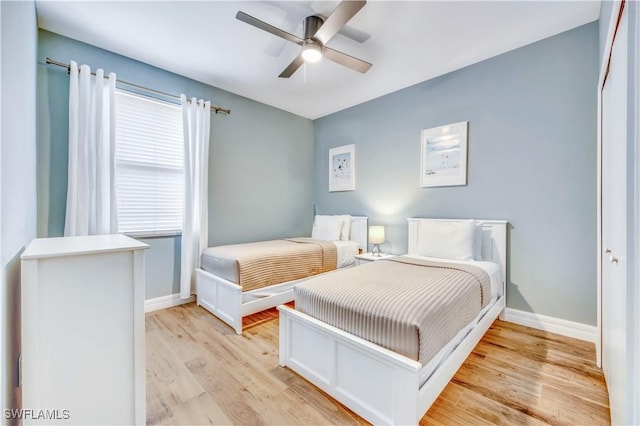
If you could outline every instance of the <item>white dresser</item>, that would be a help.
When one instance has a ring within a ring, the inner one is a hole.
[[[22,391],[22,409],[33,410],[34,418],[23,418],[25,424],[144,424],[146,419],[145,402],[144,250],[148,245],[122,235],[34,239],[22,254],[22,362],[21,369]],[[42,418],[38,418],[41,410],[51,410]]]

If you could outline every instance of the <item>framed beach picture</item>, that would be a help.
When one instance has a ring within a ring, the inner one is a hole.
[[[329,154],[329,192],[355,190],[355,145],[352,144],[330,149]]]
[[[467,152],[468,122],[465,121],[424,130],[421,133],[421,150],[420,187],[457,186],[467,184]]]

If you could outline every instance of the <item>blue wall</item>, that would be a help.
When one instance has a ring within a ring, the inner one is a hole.
[[[214,104],[233,110],[230,116],[212,114],[209,171],[209,244],[214,245],[291,236],[310,235],[312,220],[313,175],[307,172],[313,168],[313,123],[309,120],[107,51],[47,31],[39,31],[38,46],[38,232],[40,236],[59,236],[63,234],[66,198],[68,137],[68,75],[64,69],[44,64],[45,56],[68,64],[70,60],[117,73],[118,79],[134,82],[165,92],[209,99]],[[179,292],[179,237],[144,239],[152,247],[146,252],[147,299]]]
[[[509,245],[508,307],[592,325],[596,325],[596,91],[599,57],[597,23],[592,23],[317,120],[314,124],[316,165],[315,170],[315,199],[320,213],[348,213],[368,215],[370,224],[386,226],[388,242],[381,248],[392,253],[404,253],[407,245],[407,216],[506,219],[510,222]],[[460,121],[469,121],[468,185],[459,187],[419,188],[420,130]],[[353,143],[356,147],[356,191],[328,193],[328,152],[330,148]]]

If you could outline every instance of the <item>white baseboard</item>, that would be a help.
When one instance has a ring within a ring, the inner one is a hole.
[[[510,308],[506,308],[504,314],[504,320],[521,325],[530,327],[594,343],[596,342],[597,331],[597,327],[593,326],[552,317],[523,311]]]
[[[145,300],[145,305],[144,312],[146,313],[158,310],[180,305],[188,303],[195,301],[195,296],[193,295],[186,299],[181,299],[179,293],[168,295]]]

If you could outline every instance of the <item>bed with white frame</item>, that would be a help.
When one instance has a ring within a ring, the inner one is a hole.
[[[279,306],[280,322],[279,364],[296,372],[328,394],[345,405],[368,421],[377,424],[417,424],[448,383],[496,318],[501,317],[506,305],[507,222],[500,220],[478,220],[481,227],[481,245],[482,259],[498,263],[502,280],[497,300],[472,329],[430,376],[425,382],[421,384],[423,364],[346,332],[286,306]],[[408,254],[417,254],[420,225],[428,220],[451,221],[456,219],[441,219],[409,218],[408,223],[409,232],[408,245]]]
[[[233,328],[237,334],[242,334],[242,321],[243,317],[289,302],[293,300],[293,286],[297,283],[310,278],[308,277],[297,280],[276,284],[244,292],[242,287],[235,283],[208,271],[198,268],[196,272],[197,294],[197,305],[203,307]],[[367,217],[352,215],[349,240],[357,242],[359,250],[367,251]]]

